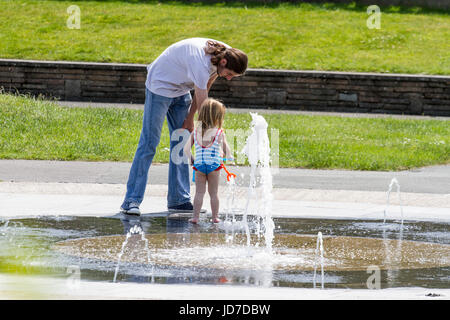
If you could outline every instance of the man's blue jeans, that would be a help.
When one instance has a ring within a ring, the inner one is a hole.
[[[189,110],[192,99],[189,93],[180,97],[170,98],[154,94],[146,88],[146,93],[143,122],[143,125],[138,145],[130,171],[127,186],[127,192],[121,208],[128,209],[131,202],[140,204],[143,200],[148,178],[148,172],[160,140],[163,123],[166,116],[170,135],[177,129],[181,128]],[[175,163],[172,160],[172,150],[180,141],[170,141],[170,154],[167,203],[169,208],[170,207],[190,202],[190,191],[189,166],[187,162]]]

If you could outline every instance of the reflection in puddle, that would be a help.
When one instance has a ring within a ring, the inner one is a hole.
[[[206,222],[197,226],[188,223],[186,218],[169,219],[165,216],[153,217],[144,215],[139,218],[120,216],[107,218],[79,217],[43,217],[0,221],[0,272],[16,270],[28,273],[43,273],[58,277],[67,277],[66,268],[73,265],[80,266],[81,279],[112,282],[116,275],[118,281],[169,283],[195,283],[299,287],[313,288],[313,275],[317,233],[323,232],[324,264],[324,287],[366,288],[367,266],[376,265],[381,269],[381,288],[413,286],[447,288],[450,278],[450,237],[447,223],[415,222],[404,221],[401,241],[399,241],[399,223],[376,221],[329,220],[284,218],[275,219],[275,234],[272,253],[266,250],[263,239],[253,236],[249,247],[244,233],[237,233],[231,243],[224,222],[216,226]],[[133,240],[124,249],[120,263],[120,270],[116,273],[120,253],[128,232],[137,226],[146,234],[138,233],[131,236]],[[149,249],[151,265],[147,263],[146,247]]]

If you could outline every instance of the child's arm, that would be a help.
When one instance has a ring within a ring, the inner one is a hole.
[[[226,139],[226,137],[225,132],[222,132],[222,146],[223,158],[233,161],[233,155],[228,143]]]
[[[189,159],[190,159],[191,164],[193,164],[194,160],[193,156],[191,152],[192,147],[194,140],[194,132],[192,132],[188,141],[185,145],[183,150],[183,154]]]

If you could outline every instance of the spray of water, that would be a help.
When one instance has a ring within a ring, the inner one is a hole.
[[[393,178],[390,183],[389,186],[387,193],[387,202],[386,207],[384,211],[384,219],[383,223],[387,222],[386,221],[387,215],[387,211],[389,207],[390,203],[390,195],[392,191],[392,189],[394,185],[395,184],[397,188],[397,193],[399,201],[400,206],[401,218],[401,226],[403,226],[403,220],[404,220],[402,203],[401,198],[400,189],[400,185],[397,179],[395,178]]]
[[[320,254],[321,275],[321,287],[323,290],[324,286],[324,262],[323,251],[324,253],[323,244],[323,240],[322,233],[318,231],[316,247],[315,251],[314,268],[313,283],[313,287],[316,288],[316,279],[317,267],[318,263],[317,262]]]
[[[6,220],[3,224],[3,225],[0,229],[0,235],[2,236],[6,236],[8,227],[10,221],[8,220]]]
[[[257,205],[256,215],[262,220],[262,227],[258,219],[257,228],[257,232],[258,236],[263,233],[265,238],[266,249],[271,253],[273,240],[274,224],[271,214],[272,210],[272,175],[270,165],[270,145],[267,131],[268,125],[264,118],[256,113],[249,113],[252,117],[251,128],[251,133],[247,139],[246,144],[242,152],[247,156],[251,168],[250,175],[250,181],[248,189],[247,201],[244,212],[243,220],[247,237],[247,246],[250,246],[250,233],[248,225],[248,215],[250,211],[250,204],[252,200],[259,205]],[[257,173],[259,173],[259,178],[261,195],[259,199],[256,191],[257,179]]]
[[[130,238],[134,235],[139,235],[141,236],[141,240],[144,241],[145,247],[145,252],[146,256],[147,264],[151,265],[150,255],[150,251],[148,245],[148,241],[146,237],[144,232],[140,226],[136,225],[134,225],[127,233],[124,241],[122,244],[121,250],[118,256],[118,260],[115,271],[113,282],[116,282],[117,276],[118,274],[121,261],[123,255]],[[153,276],[152,278],[152,283],[153,281]],[[153,270],[152,273],[153,275]]]
[[[402,256],[402,247],[403,231],[404,217],[401,197],[400,190],[400,185],[397,179],[393,178],[390,183],[387,193],[387,200],[386,207],[384,211],[384,218],[383,223],[385,228],[383,230],[383,236],[385,253],[385,257],[384,261],[385,265],[389,266],[387,273],[387,277],[389,282],[393,283],[398,276],[398,266],[401,262]],[[401,217],[401,221],[398,240],[395,248],[391,248],[390,242],[387,237],[386,231],[387,227],[386,223],[387,217],[387,213],[390,203],[390,195],[392,191],[394,185],[396,185],[397,193],[400,207]]]
[[[226,211],[225,209],[226,214],[224,222],[224,226],[226,233],[226,238],[228,243],[234,243],[234,237],[237,223],[236,219],[235,214],[240,211],[237,207],[236,203],[237,189],[237,185],[234,177],[231,176],[229,181],[227,181],[227,192]]]

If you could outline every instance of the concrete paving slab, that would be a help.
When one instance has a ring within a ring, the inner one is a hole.
[[[370,191],[386,191],[392,179],[396,178],[399,182],[402,192],[417,193],[450,194],[450,165],[441,165],[410,170],[394,172],[355,171],[345,170],[322,170],[281,168],[273,174],[273,186],[277,188],[308,189],[341,190]],[[0,181],[27,182],[60,182],[126,184],[131,164],[127,162],[93,162],[71,161],[21,160],[0,160]],[[152,164],[149,173],[149,184],[162,185],[167,184],[168,178],[168,164]],[[250,168],[243,166],[227,166],[230,171],[240,176],[249,177]],[[222,186],[226,184],[225,176],[221,181]]]
[[[323,289],[272,287],[215,285],[144,284],[128,283],[113,283],[107,282],[81,281],[75,285],[65,279],[59,279],[31,276],[0,275],[0,299],[55,299],[62,300],[93,299],[97,300],[118,299],[179,300],[284,300],[395,300],[448,300],[450,296],[450,289],[410,288],[394,288],[374,290],[362,289]]]
[[[125,185],[58,183],[21,183],[1,182],[0,187],[0,218],[24,216],[53,215],[92,216],[111,216],[118,213],[126,190]],[[329,191],[320,197],[324,190],[303,190],[304,194],[297,189],[274,189],[273,193],[272,212],[273,217],[290,217],[340,219],[383,219],[386,206],[386,194],[369,192],[353,194],[353,192]],[[404,219],[409,220],[440,221],[450,221],[450,196],[422,194],[422,203],[412,194],[403,193],[402,206]],[[150,185],[141,206],[141,213],[146,214],[158,214],[167,210],[167,185]],[[401,213],[399,199],[392,195],[392,201],[388,209],[387,214],[389,219],[401,219]],[[237,192],[235,207],[244,209],[246,202],[246,188],[242,188]],[[220,197],[222,214],[226,213],[227,194],[225,188],[221,188]],[[209,198],[207,194],[204,201],[204,208],[210,213]]]

